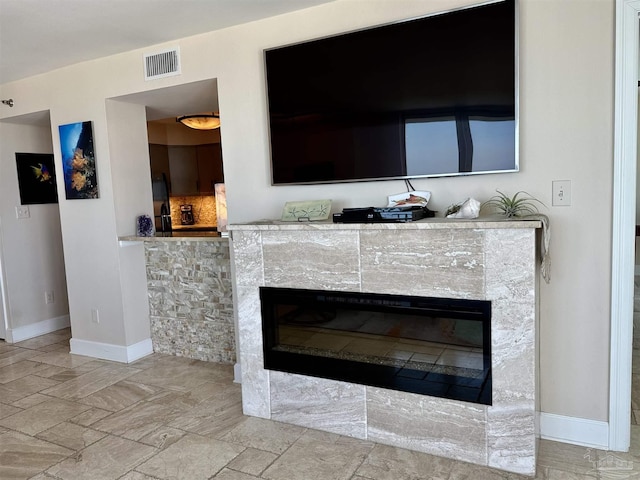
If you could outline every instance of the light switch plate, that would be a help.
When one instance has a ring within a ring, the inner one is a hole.
[[[18,219],[22,219],[29,218],[30,214],[29,207],[25,205],[20,205],[22,206],[17,206],[15,207],[16,213],[16,218]]]
[[[571,206],[571,180],[557,180],[552,182],[552,206]]]

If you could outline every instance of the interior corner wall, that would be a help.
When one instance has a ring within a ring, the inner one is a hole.
[[[28,205],[30,218],[17,219],[15,207],[21,205],[17,174],[15,153],[53,153],[50,126],[37,126],[0,122],[0,217],[2,224],[2,253],[6,284],[6,307],[8,314],[7,340],[20,339],[37,334],[50,326],[55,328],[67,325],[69,312],[59,210],[58,204],[48,204]],[[45,292],[54,292],[54,303],[45,304]]]

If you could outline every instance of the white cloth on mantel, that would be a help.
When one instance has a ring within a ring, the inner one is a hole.
[[[542,237],[541,254],[542,258],[541,263],[541,274],[547,284],[550,283],[550,272],[551,260],[549,251],[551,231],[550,230],[550,224],[549,217],[544,214],[533,214],[520,218],[525,219],[537,219],[541,221],[542,225]]]

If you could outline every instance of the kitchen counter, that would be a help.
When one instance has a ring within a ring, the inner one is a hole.
[[[124,242],[129,242],[133,241],[144,242],[181,241],[179,240],[196,241],[228,241],[228,236],[223,236],[220,232],[214,231],[174,231],[170,233],[165,233],[159,232],[155,235],[150,237],[134,236],[123,236],[119,237],[119,241]]]
[[[216,232],[217,230],[215,225],[200,224],[186,225],[180,225],[182,224],[175,225],[175,223],[172,227],[173,232],[187,232],[191,231],[196,232]]]

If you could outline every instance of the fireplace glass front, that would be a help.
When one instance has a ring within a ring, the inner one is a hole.
[[[491,302],[487,301],[367,293],[260,287],[265,369],[274,370],[483,404],[491,405],[491,340],[490,336]]]

